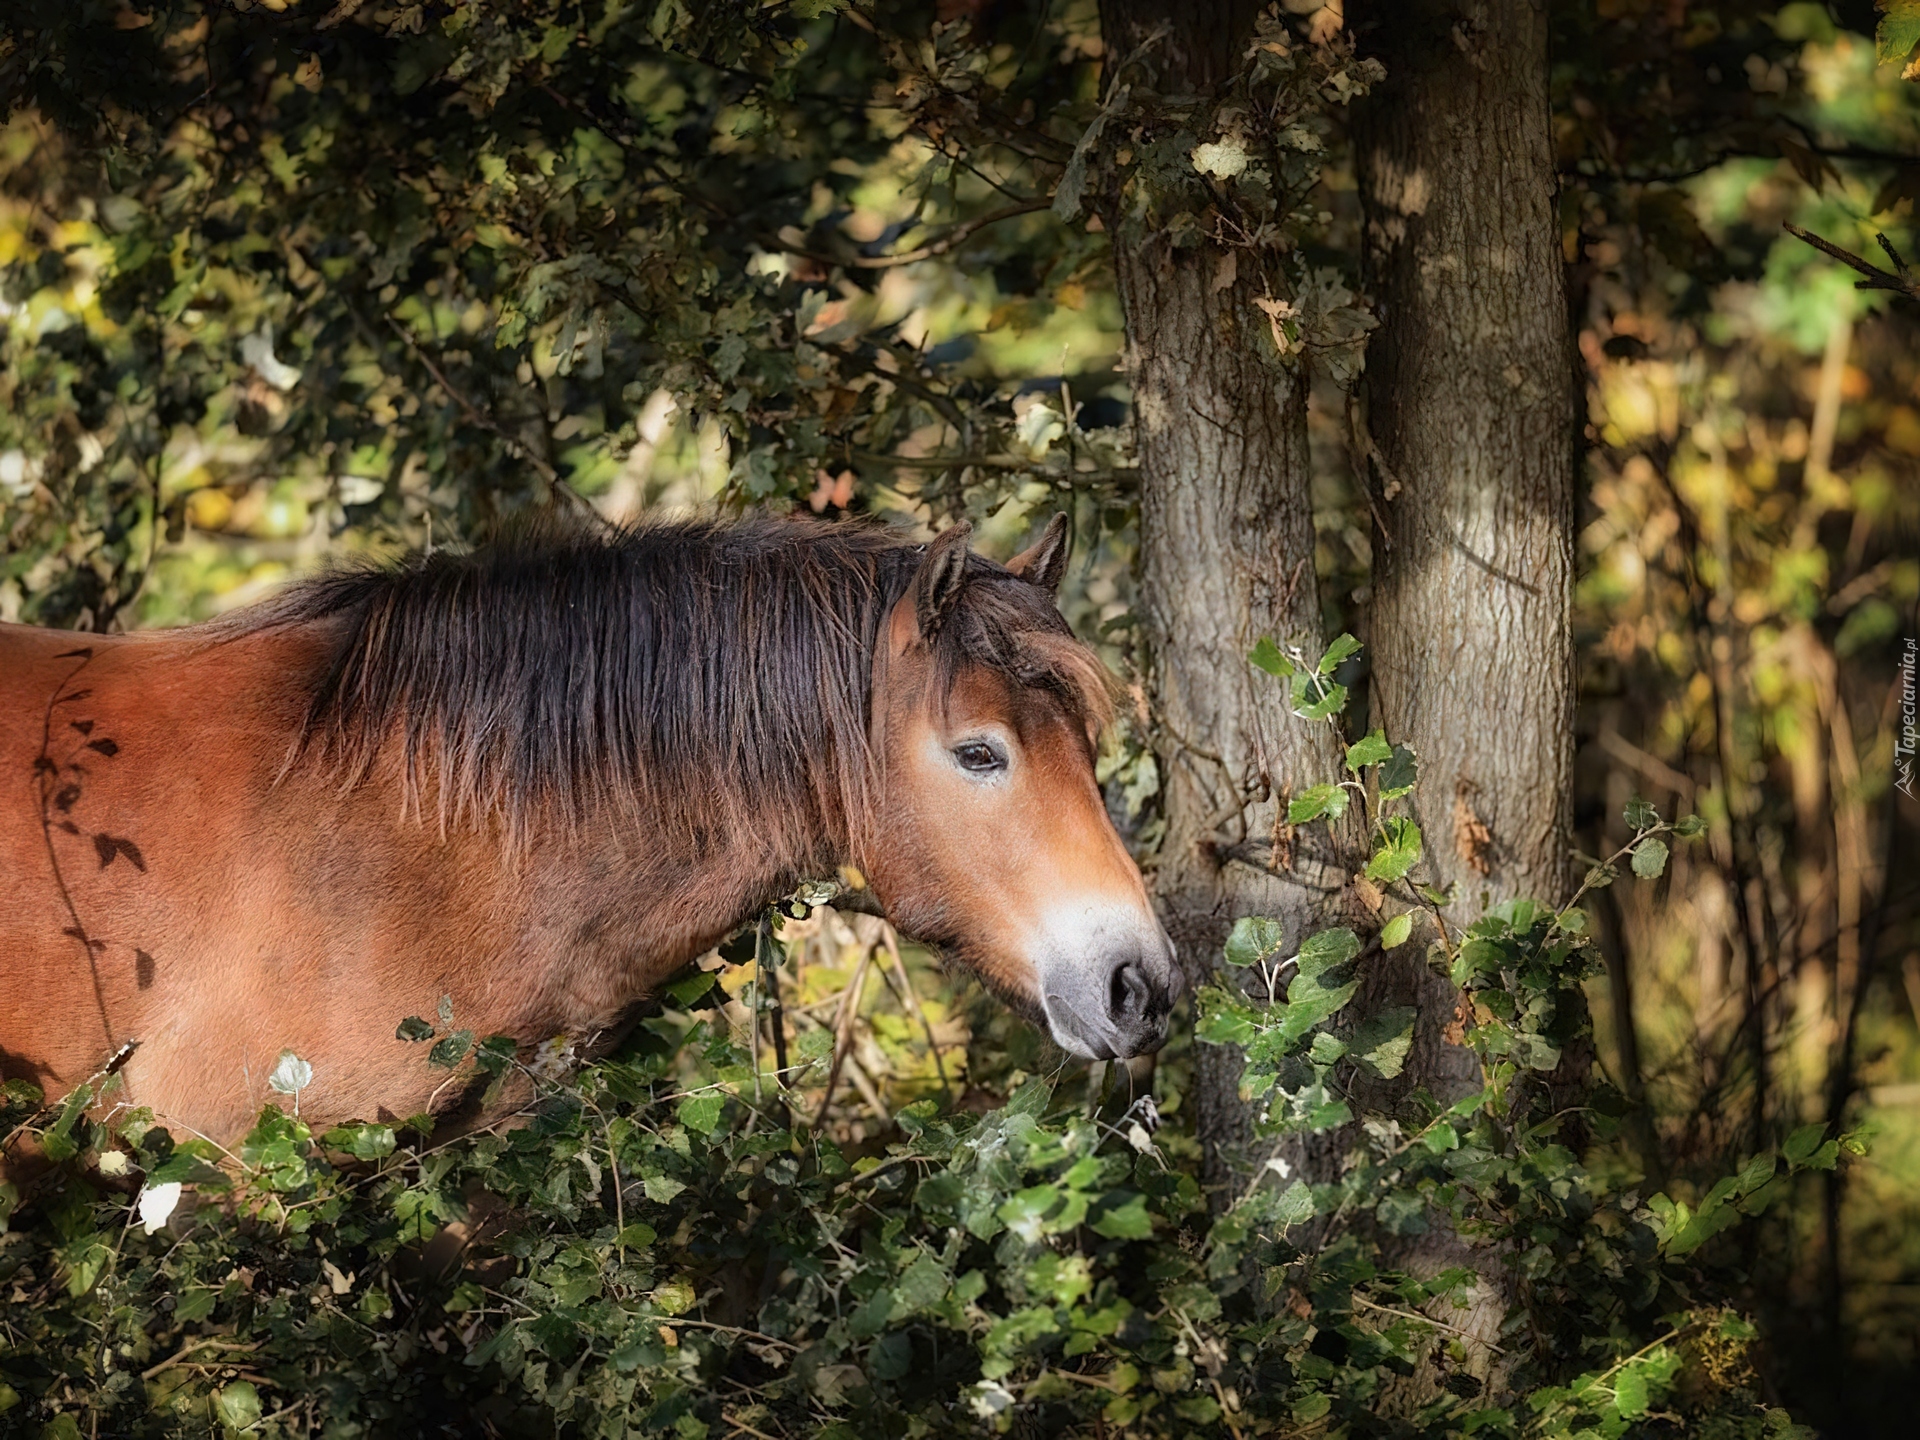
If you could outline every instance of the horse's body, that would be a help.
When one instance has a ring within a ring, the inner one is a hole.
[[[311,581],[259,611],[180,631],[107,638],[0,626],[0,774],[15,777],[0,811],[0,1072],[57,1093],[93,1075],[130,1041],[126,1099],[207,1134],[232,1135],[271,1097],[267,1076],[287,1049],[313,1066],[301,1111],[317,1119],[406,1115],[428,1107],[438,1078],[394,1027],[450,998],[458,1027],[533,1042],[602,1032],[628,1005],[802,878],[856,863],[901,927],[944,945],[1083,1054],[1131,1054],[1158,1044],[1174,972],[1138,877],[1099,805],[1087,739],[1100,713],[1090,657],[1068,638],[1050,601],[1059,547],[1001,570],[949,540],[919,550],[871,530],[763,524],[645,529],[612,541],[573,537]]]

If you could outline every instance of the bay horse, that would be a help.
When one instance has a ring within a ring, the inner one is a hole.
[[[242,1134],[271,1094],[267,1079],[286,1050],[312,1066],[299,1108],[308,1121],[405,1117],[427,1108],[438,1079],[395,1025],[450,998],[458,1026],[526,1045],[605,1032],[636,1000],[805,879],[857,866],[897,927],[942,949],[1083,1058],[1131,1057],[1159,1046],[1176,982],[1174,953],[1094,781],[1094,741],[1110,710],[1107,672],[1069,630],[1054,601],[1067,553],[1062,516],[1006,567],[969,552],[964,524],[921,546],[879,528],[778,520],[649,524],[611,534],[533,530],[489,549],[323,573],[258,606],[200,626],[111,637],[0,625],[0,773],[14,778],[0,811],[0,1072],[60,1095],[126,1050],[123,1100],[217,1139]]]

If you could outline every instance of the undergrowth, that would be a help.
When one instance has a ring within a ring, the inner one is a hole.
[[[1650,879],[1699,824],[1629,807],[1634,839],[1559,906],[1515,900],[1461,929],[1446,923],[1448,897],[1413,883],[1423,840],[1403,802],[1417,783],[1417,758],[1377,732],[1348,747],[1345,775],[1292,800],[1293,824],[1356,813],[1374,843],[1367,876],[1383,899],[1377,934],[1333,928],[1289,948],[1272,920],[1240,920],[1222,958],[1257,983],[1206,988],[1196,1004],[1200,1039],[1240,1046],[1276,1157],[1239,1196],[1207,1197],[1184,1113],[1158,1124],[1153,1096],[1088,1096],[1056,1076],[1004,1073],[982,1107],[919,1099],[871,1139],[797,1115],[795,1103],[833,1047],[804,1046],[788,1069],[726,1020],[715,971],[690,972],[612,1055],[569,1072],[458,1028],[455,1015],[395,1018],[426,1064],[527,1097],[503,1124],[445,1139],[430,1118],[313,1131],[296,1113],[306,1067],[287,1055],[272,1080],[285,1097],[230,1151],[114,1103],[119,1076],[104,1075],[51,1103],[23,1081],[5,1085],[0,1135],[45,1161],[0,1195],[0,1433],[54,1437],[494,1435],[899,1437],[977,1432],[1093,1436],[1806,1435],[1761,1395],[1754,1326],[1731,1308],[1702,1248],[1811,1169],[1829,1169],[1860,1141],[1806,1126],[1699,1195],[1636,1194],[1586,1168],[1544,1080],[1587,1024],[1578,988],[1596,966],[1580,901],[1626,869]],[[1359,1100],[1406,1064],[1413,1013],[1348,1014],[1362,969],[1386,950],[1415,942],[1460,991],[1456,1037],[1478,1061],[1480,1087],[1446,1104],[1417,1088],[1383,1109]],[[1457,1322],[1480,1279],[1465,1265],[1422,1280],[1387,1265],[1395,1239],[1444,1225],[1518,1280],[1498,1338],[1472,1337]],[[1280,678],[1296,716],[1331,724],[1345,698],[1331,676],[1354,647],[1345,637],[1316,662],[1263,643],[1254,661]],[[1329,1132],[1345,1147],[1336,1175],[1306,1177],[1277,1157],[1287,1136]],[[1588,1085],[1582,1122],[1603,1140],[1625,1109],[1603,1085]]]

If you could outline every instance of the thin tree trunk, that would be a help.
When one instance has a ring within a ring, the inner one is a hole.
[[[1290,717],[1276,682],[1249,667],[1247,653],[1263,634],[1318,652],[1321,629],[1309,487],[1305,368],[1287,372],[1259,350],[1268,322],[1252,304],[1264,285],[1243,253],[1235,264],[1212,245],[1177,247],[1109,204],[1142,468],[1141,525],[1142,596],[1152,691],[1164,765],[1167,829],[1156,883],[1168,926],[1192,974],[1212,971],[1234,918],[1255,912],[1281,920],[1292,945],[1339,907],[1347,870],[1320,840],[1318,853],[1275,843],[1276,796],[1338,776],[1340,756],[1328,730]],[[1218,90],[1241,65],[1258,3],[1178,4],[1162,0],[1103,0],[1101,18],[1108,55],[1132,55],[1159,30],[1127,77],[1136,90],[1204,96]],[[1235,1198],[1268,1155],[1253,1148],[1251,1109],[1239,1099],[1239,1051],[1202,1044],[1196,1062],[1196,1121],[1206,1147],[1205,1178],[1216,1206]]]
[[[1570,846],[1573,678],[1571,638],[1573,412],[1570,357],[1549,122],[1546,13],[1537,0],[1401,0],[1348,7],[1363,51],[1383,61],[1388,77],[1355,111],[1355,151],[1366,224],[1367,283],[1381,323],[1368,349],[1367,391],[1376,521],[1371,631],[1373,720],[1421,757],[1416,813],[1426,840],[1426,878],[1458,889],[1451,915],[1468,921],[1493,902],[1522,894],[1557,903],[1567,892]],[[1414,1004],[1421,1014],[1405,1078],[1445,1097],[1480,1085],[1471,1054],[1442,1037],[1457,995],[1406,947],[1372,970],[1371,1004]],[[1464,1262],[1483,1276],[1478,1302],[1462,1325],[1491,1340],[1512,1297],[1499,1257],[1437,1229],[1404,1262],[1422,1271]]]

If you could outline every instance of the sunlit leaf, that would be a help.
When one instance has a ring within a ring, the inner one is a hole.
[[[1331,642],[1321,658],[1317,667],[1318,673],[1324,676],[1330,675],[1344,660],[1359,652],[1362,647],[1360,642],[1350,634],[1343,633]]]
[[[1369,879],[1390,883],[1402,879],[1422,856],[1422,837],[1418,825],[1410,818],[1396,817],[1385,821],[1386,842],[1376,851],[1366,867],[1365,873]]]
[[[1248,656],[1253,665],[1278,678],[1289,678],[1295,672],[1295,666],[1278,648],[1270,638],[1262,636]]]
[[[1325,682],[1323,694],[1299,710],[1300,719],[1315,721],[1325,719],[1344,710],[1348,696],[1346,688],[1336,683]]]
[[[1404,1067],[1411,1048],[1413,1031],[1419,1013],[1413,1007],[1390,1007],[1369,1016],[1356,1027],[1349,1041],[1349,1050],[1369,1072],[1382,1079],[1395,1079]]]
[[[1389,759],[1393,752],[1393,747],[1386,741],[1383,730],[1376,729],[1367,736],[1347,748],[1345,763],[1348,770],[1357,773],[1366,765],[1381,763]]]
[[[678,1104],[676,1112],[679,1121],[690,1130],[703,1135],[710,1135],[717,1127],[725,1105],[725,1097],[715,1092],[684,1097]]]
[[[1658,838],[1649,838],[1641,842],[1633,851],[1631,860],[1633,872],[1642,879],[1656,879],[1664,872],[1669,853],[1666,844]]]
[[[1331,783],[1312,786],[1288,802],[1287,819],[1289,824],[1304,824],[1320,818],[1337,819],[1345,814],[1349,800],[1349,793],[1343,785]]]
[[[1279,921],[1263,916],[1243,916],[1234,923],[1225,945],[1223,958],[1230,966],[1247,967],[1259,964],[1279,951],[1284,943],[1284,932]]]

